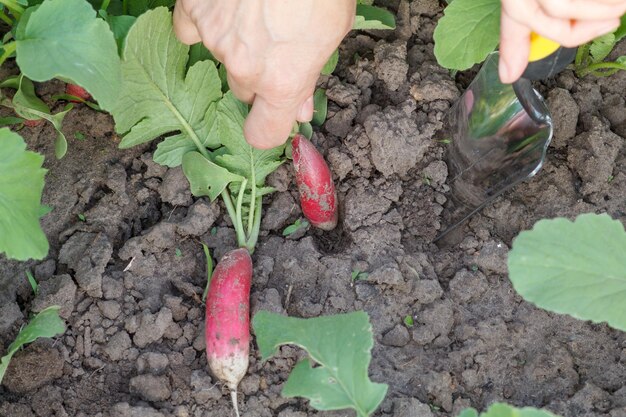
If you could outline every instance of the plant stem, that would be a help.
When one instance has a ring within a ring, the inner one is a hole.
[[[575,66],[576,68],[580,68],[583,64],[584,60],[585,61],[588,54],[588,47],[585,43],[585,45],[581,45],[577,50],[576,56],[575,59]]]
[[[110,3],[110,0],[103,0],[103,1],[100,8],[101,10],[106,11]]]
[[[599,62],[601,63],[592,64],[576,72],[579,77],[583,77],[591,73],[595,73],[596,75],[607,76],[611,75],[616,72],[620,70],[626,70],[626,65],[615,62]],[[602,74],[597,71],[608,70],[606,74]]]
[[[246,246],[246,241],[245,230],[243,224],[242,215],[243,199],[248,180],[245,177],[241,184],[237,200],[236,213],[236,217],[237,218],[233,219],[235,228],[236,228],[238,237],[242,234],[244,240],[239,242],[240,246]]]
[[[257,242],[260,230],[261,219],[262,205],[262,196],[257,197],[255,213],[254,218],[255,218],[253,227],[252,231],[249,235],[249,238],[246,246],[251,254],[253,253]]]
[[[3,53],[0,57],[0,65],[2,65],[7,58],[8,58],[15,52],[16,48],[16,43],[17,42],[13,41],[3,45],[4,52]]]
[[[246,241],[245,236],[243,233],[243,229],[238,229],[236,221],[237,217],[237,213],[231,197],[229,192],[226,188],[221,194],[223,200],[229,216],[233,222],[235,229],[237,237],[238,245],[241,247],[245,246]]]
[[[18,4],[18,3],[13,0],[0,0],[0,4],[2,4],[17,18],[19,18],[24,11],[24,8]]]
[[[256,182],[254,168],[252,169],[251,188],[251,197],[249,210],[248,225],[248,229],[247,233],[249,237],[252,233],[253,226],[256,215],[255,214],[256,189]]]
[[[4,11],[0,11],[0,20],[4,21],[6,23],[10,26],[12,27],[14,23],[12,19],[5,14]]]
[[[127,0],[123,0],[122,5],[122,13],[125,15],[129,14],[128,13],[128,2]]]

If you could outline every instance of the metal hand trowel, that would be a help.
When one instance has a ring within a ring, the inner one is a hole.
[[[450,137],[447,153],[451,197],[444,213],[444,224],[448,226],[436,237],[435,242],[459,226],[501,194],[522,181],[535,175],[542,167],[546,152],[553,133],[553,122],[542,96],[532,87],[531,80],[545,79],[558,73],[573,60],[576,52],[576,48],[564,48],[553,42],[534,34],[531,39],[531,52],[528,66],[522,77],[512,85],[501,83],[498,74],[498,52],[493,53],[487,58],[478,74],[466,91],[450,110],[447,121]]]

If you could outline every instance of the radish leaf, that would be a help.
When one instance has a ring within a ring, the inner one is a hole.
[[[335,69],[338,63],[339,55],[339,51],[335,50],[322,69],[321,72],[322,75],[330,75]]]
[[[463,410],[458,417],[557,417],[557,416],[547,411],[530,407],[518,408],[502,403],[494,403],[489,407],[487,411],[480,414],[474,409],[470,408]]]
[[[211,201],[215,200],[230,182],[242,182],[244,178],[230,172],[226,169],[215,164],[197,152],[187,152],[182,159],[182,167],[185,175],[189,181],[192,194],[197,197],[202,196],[208,196]]]
[[[464,70],[470,68],[475,64],[484,61],[488,54],[494,51],[499,42],[500,24],[500,0],[456,0],[445,7],[444,16],[439,21],[433,35],[435,43],[434,53],[439,64],[449,69]]]
[[[315,126],[321,126],[325,122],[327,115],[327,98],[325,89],[317,89],[314,94],[314,112],[311,124]]]
[[[248,112],[248,107],[236,99],[231,92],[227,92],[217,106],[217,114],[219,137],[224,149],[219,155],[215,156],[215,162],[231,172],[254,181],[257,186],[262,186],[267,176],[282,164],[281,156],[284,152],[284,145],[267,150],[261,150],[254,148],[247,143],[243,133],[243,124]]]
[[[1,128],[0,133],[0,141],[2,149],[0,156],[0,218],[0,252],[4,252],[9,258],[20,260],[41,259],[48,254],[48,241],[40,226],[39,221],[41,214],[41,199],[46,171],[42,166],[44,159],[40,154],[26,150],[26,145],[21,137],[7,128]]]
[[[319,410],[356,409],[358,417],[366,417],[373,413],[386,395],[387,385],[372,382],[367,375],[373,344],[372,330],[367,313],[359,312],[307,319],[294,318],[264,311],[260,311],[253,317],[253,325],[259,349],[264,360],[275,354],[279,346],[285,344],[294,344],[305,349],[316,366],[306,360],[299,362],[292,372],[284,386],[282,394],[288,397],[309,397],[312,407]]]
[[[393,14],[387,10],[374,6],[363,4],[357,4],[355,20],[353,26],[353,30],[360,30],[379,29],[383,30],[388,29],[395,29],[396,25],[395,22],[395,18]]]
[[[598,63],[603,61],[611,52],[616,42],[614,33],[610,33],[599,37],[593,40],[590,45],[589,52],[591,56],[593,63]]]
[[[116,42],[106,22],[98,18],[94,9],[85,0],[47,0],[28,16],[28,20],[24,24],[20,23],[16,32],[17,47],[16,51],[17,63],[23,73],[29,78],[36,81],[45,81],[55,78],[68,79],[86,89],[98,101],[102,108],[109,110],[113,108],[120,85],[120,68]]]
[[[9,346],[7,354],[0,359],[0,382],[1,382],[7,369],[12,356],[24,345],[32,342],[41,337],[50,338],[65,332],[65,325],[59,316],[60,307],[56,306],[51,306],[38,313],[19,333],[14,341]]]
[[[606,322],[612,327],[626,331],[626,304],[623,299],[626,292],[626,235],[623,225],[619,221],[611,219],[608,215],[582,214],[573,222],[563,218],[538,221],[532,230],[523,232],[515,239],[508,259],[509,275],[515,289],[523,298],[539,307],[558,313],[565,313],[579,319],[597,322]]]
[[[119,147],[126,148],[150,141],[161,135],[177,132],[175,136],[166,140],[155,156],[155,162],[173,167],[181,164],[183,155],[191,150],[203,147],[216,147],[220,144],[211,129],[215,108],[211,104],[221,97],[221,83],[214,63],[208,60],[197,62],[185,75],[185,66],[188,59],[189,47],[179,42],[173,33],[171,13],[165,8],[158,8],[141,15],[128,32],[122,60],[123,83],[120,95],[112,112],[118,133],[126,134]]]

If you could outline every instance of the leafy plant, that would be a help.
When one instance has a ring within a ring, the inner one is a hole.
[[[502,403],[494,403],[484,412],[479,414],[475,409],[471,408],[466,409],[461,412],[458,417],[559,417],[546,410],[537,409],[530,407],[518,408]]]
[[[370,275],[366,272],[362,272],[358,270],[353,270],[351,273],[351,278],[353,282],[364,279],[365,279]]]
[[[589,74],[600,77],[609,76],[621,70],[626,70],[626,55],[618,57],[615,61],[606,62],[605,60],[612,51],[617,43],[626,36],[626,14],[621,18],[621,25],[616,31],[597,38],[593,41],[579,47],[576,56],[574,66],[576,74],[581,78]]]
[[[515,289],[524,299],[550,311],[568,314],[576,318],[598,322],[606,322],[614,328],[626,331],[626,304],[623,299],[626,292],[626,235],[622,223],[612,219],[607,215],[584,214],[577,217],[574,222],[561,218],[538,221],[532,230],[522,232],[514,241],[508,260],[509,275]]]
[[[409,328],[414,326],[414,320],[412,316],[410,315],[408,315],[404,317],[403,322]]]
[[[300,230],[308,227],[309,226],[309,222],[305,219],[297,219],[294,223],[288,226],[283,230],[282,235],[284,236],[288,236],[293,234]]]
[[[58,306],[51,306],[38,313],[19,333],[16,338],[9,346],[7,354],[0,359],[0,382],[1,382],[8,367],[11,359],[16,352],[24,345],[32,342],[41,337],[50,338],[65,332],[65,326],[58,313],[61,308]]]
[[[304,397],[309,399],[312,407],[319,410],[335,410],[349,408],[355,409],[358,417],[366,417],[372,414],[385,397],[388,387],[384,384],[373,383],[368,376],[368,370],[373,344],[372,330],[366,312],[359,312],[307,319],[292,318],[264,311],[260,311],[253,317],[253,325],[259,349],[264,361],[276,354],[278,347],[285,344],[294,344],[306,350],[310,358],[299,362],[295,367],[283,387],[282,395],[289,397]]]

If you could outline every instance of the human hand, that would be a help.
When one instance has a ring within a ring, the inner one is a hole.
[[[530,35],[531,31],[556,42],[565,47],[573,47],[581,45],[597,37],[615,30],[620,25],[620,18],[626,11],[626,0],[501,0],[502,4],[500,48],[500,61],[499,70],[500,78],[503,83],[511,83],[517,80],[523,73],[528,63],[528,57],[530,49]]]
[[[310,121],[313,115],[313,94],[321,69],[353,25],[356,0],[178,0],[174,12],[174,27],[176,35],[183,43],[192,44],[201,41],[227,69],[229,86],[238,99],[253,105],[244,126],[244,136],[252,146],[262,149],[268,149],[282,144],[287,140],[296,120],[301,122]]]

